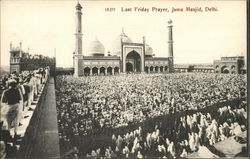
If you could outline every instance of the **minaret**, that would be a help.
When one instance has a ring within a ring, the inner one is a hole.
[[[22,42],[19,43],[20,47],[19,50],[20,48],[20,55],[18,56],[22,57]]]
[[[145,47],[146,43],[145,36],[142,37],[143,41],[143,52],[142,59],[144,60],[141,61],[142,65],[140,66],[142,66],[141,71],[141,73],[145,73],[145,53],[146,45]]]
[[[74,57],[74,76],[78,77],[79,76],[83,73],[81,72],[80,71],[80,70],[82,62],[82,32],[81,17],[82,13],[81,11],[82,7],[79,2],[78,2],[76,6],[76,28],[75,39],[76,37],[75,46],[75,54],[73,55]]]
[[[10,52],[12,49],[12,42],[10,42]]]
[[[173,35],[172,30],[173,26],[172,24],[172,20],[169,20],[168,23],[168,51],[169,67],[169,72],[174,72],[174,63],[173,48]]]

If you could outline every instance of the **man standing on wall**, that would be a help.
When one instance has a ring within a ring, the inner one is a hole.
[[[16,138],[18,137],[17,132],[17,131],[19,124],[19,120],[18,114],[19,116],[19,110],[21,107],[23,101],[23,97],[20,89],[17,88],[17,82],[13,79],[9,81],[9,89],[5,90],[2,95],[1,99],[1,103],[6,103],[6,104],[9,108],[6,118],[7,118],[8,130],[10,130],[13,122],[14,126],[14,133],[15,133],[14,137]]]

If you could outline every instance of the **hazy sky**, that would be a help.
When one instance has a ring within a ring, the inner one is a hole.
[[[126,35],[131,38],[133,42],[142,42],[142,36],[146,36],[146,41],[153,49],[156,56],[165,57],[168,55],[167,48],[167,23],[168,19],[173,19],[173,27],[174,53],[175,63],[212,63],[214,59],[218,59],[223,56],[246,55],[246,1],[240,1],[156,1],[79,1],[83,7],[82,23],[83,35],[83,53],[85,56],[89,44],[97,35],[98,40],[102,42],[105,47],[105,53],[112,50],[112,43],[121,32],[123,26]],[[1,0],[1,65],[9,65],[9,44],[12,40],[13,45],[17,45],[21,40],[25,51],[29,46],[31,54],[41,54],[49,56],[54,56],[54,51],[56,47],[57,66],[72,66],[72,54],[75,48],[75,39],[74,35],[75,29],[75,10],[76,0],[54,0],[50,1],[38,0],[30,1],[32,0]],[[120,7],[127,8],[142,7],[150,9],[148,13],[135,11],[127,12],[122,12]],[[187,7],[201,7],[204,12],[191,12],[185,11]],[[159,12],[151,11],[152,7],[163,8],[168,8],[170,12]],[[183,12],[177,12],[171,13],[172,7],[179,8],[184,8]],[[205,12],[205,7],[215,7],[218,11]],[[106,7],[111,7],[117,10],[113,12],[105,12]]]

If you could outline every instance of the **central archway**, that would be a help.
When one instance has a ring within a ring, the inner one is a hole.
[[[229,74],[229,71],[226,67],[223,71],[223,73],[228,74]]]
[[[141,72],[141,58],[139,54],[138,52],[137,54],[137,52],[133,50],[134,51],[129,52],[126,57],[126,71],[127,73],[129,69],[129,72]],[[130,68],[127,68],[128,67]]]
[[[223,66],[221,69],[221,73],[223,73],[228,74],[229,72],[229,70],[227,66]]]

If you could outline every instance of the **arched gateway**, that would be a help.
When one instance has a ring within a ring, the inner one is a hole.
[[[126,61],[126,72],[141,72],[141,58],[139,54],[135,51],[134,50],[132,51],[131,52],[127,54]]]
[[[123,73],[128,72],[144,72],[145,62],[144,63],[145,47],[145,41],[143,41],[143,43],[127,43],[122,42],[121,45],[122,43],[122,71]]]

